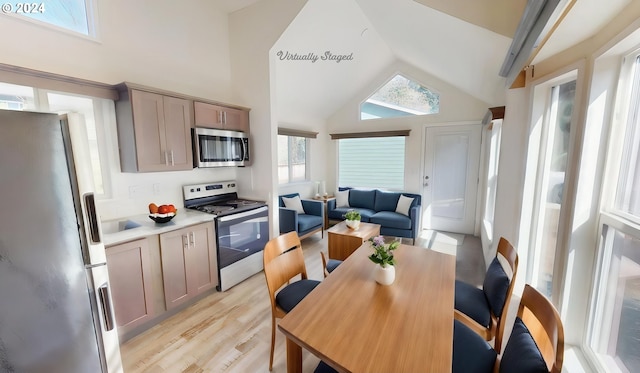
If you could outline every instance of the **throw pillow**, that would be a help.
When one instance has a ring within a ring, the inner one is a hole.
[[[336,206],[337,208],[344,207],[350,207],[349,204],[349,190],[345,190],[343,191],[338,191],[336,194]]]
[[[295,197],[288,198],[286,197],[282,197],[283,201],[284,204],[286,208],[295,210],[298,214],[304,214],[305,212],[303,208],[301,200],[299,196],[295,196]]]
[[[407,197],[401,194],[397,204],[395,212],[408,216],[409,216],[409,211],[414,198]]]

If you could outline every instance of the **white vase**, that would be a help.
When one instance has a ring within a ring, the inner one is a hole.
[[[360,220],[346,220],[346,224],[348,228],[355,230],[357,230],[358,229],[360,224]]]
[[[379,284],[384,285],[390,285],[394,282],[395,278],[395,266],[391,265],[382,266],[380,265],[376,265],[375,274],[375,279]]]

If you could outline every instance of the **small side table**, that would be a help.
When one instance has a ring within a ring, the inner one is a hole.
[[[380,230],[381,226],[377,224],[361,222],[357,230],[353,230],[347,227],[345,222],[343,221],[331,227],[327,232],[328,236],[328,255],[330,259],[344,260],[367,241],[370,238],[380,235]]]
[[[313,197],[314,201],[315,200],[323,201],[324,207],[324,229],[328,229],[329,227],[329,221],[327,211],[328,213],[327,205],[328,201],[332,199],[335,199],[335,196],[329,195],[327,196],[323,196]]]

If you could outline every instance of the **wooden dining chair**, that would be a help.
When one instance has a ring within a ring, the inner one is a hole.
[[[329,259],[327,260],[325,253],[321,251],[321,253],[320,251],[322,261],[323,269],[323,273],[325,278],[343,262],[341,260],[333,259]]]
[[[480,336],[458,320],[454,320],[453,360],[452,373],[531,372],[561,373],[564,353],[564,331],[560,317],[556,309],[546,297],[529,285],[525,285],[518,311],[510,337],[501,356],[484,340]]]
[[[321,282],[308,279],[300,240],[296,231],[292,231],[272,239],[266,244],[264,251],[264,271],[271,304],[272,324],[272,331],[269,370],[272,371],[275,342],[276,318],[282,318],[289,312],[308,294]],[[295,279],[300,276],[299,280]]]
[[[494,339],[494,350],[500,351],[504,329],[503,316],[506,316],[514,285],[518,266],[518,256],[516,250],[508,240],[503,237],[499,241],[496,255],[487,270],[481,290],[473,285],[456,280],[455,285],[455,309],[454,313],[455,319],[462,322],[481,336],[487,341]]]

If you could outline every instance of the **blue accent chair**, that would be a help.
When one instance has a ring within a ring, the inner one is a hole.
[[[510,337],[499,359],[498,351],[494,349],[479,335],[458,320],[454,320],[454,329],[452,373],[489,373],[493,372],[508,373],[558,373],[562,371],[564,348],[564,335],[563,326],[558,313],[548,299],[529,285],[525,285],[519,308]]]
[[[282,197],[290,198],[299,196],[298,192],[293,194],[283,195],[279,195],[279,212],[280,234],[296,231],[301,240],[319,231],[320,231],[323,238],[324,226],[324,206],[322,201],[301,199],[304,214],[300,214],[294,210],[286,208]]]

